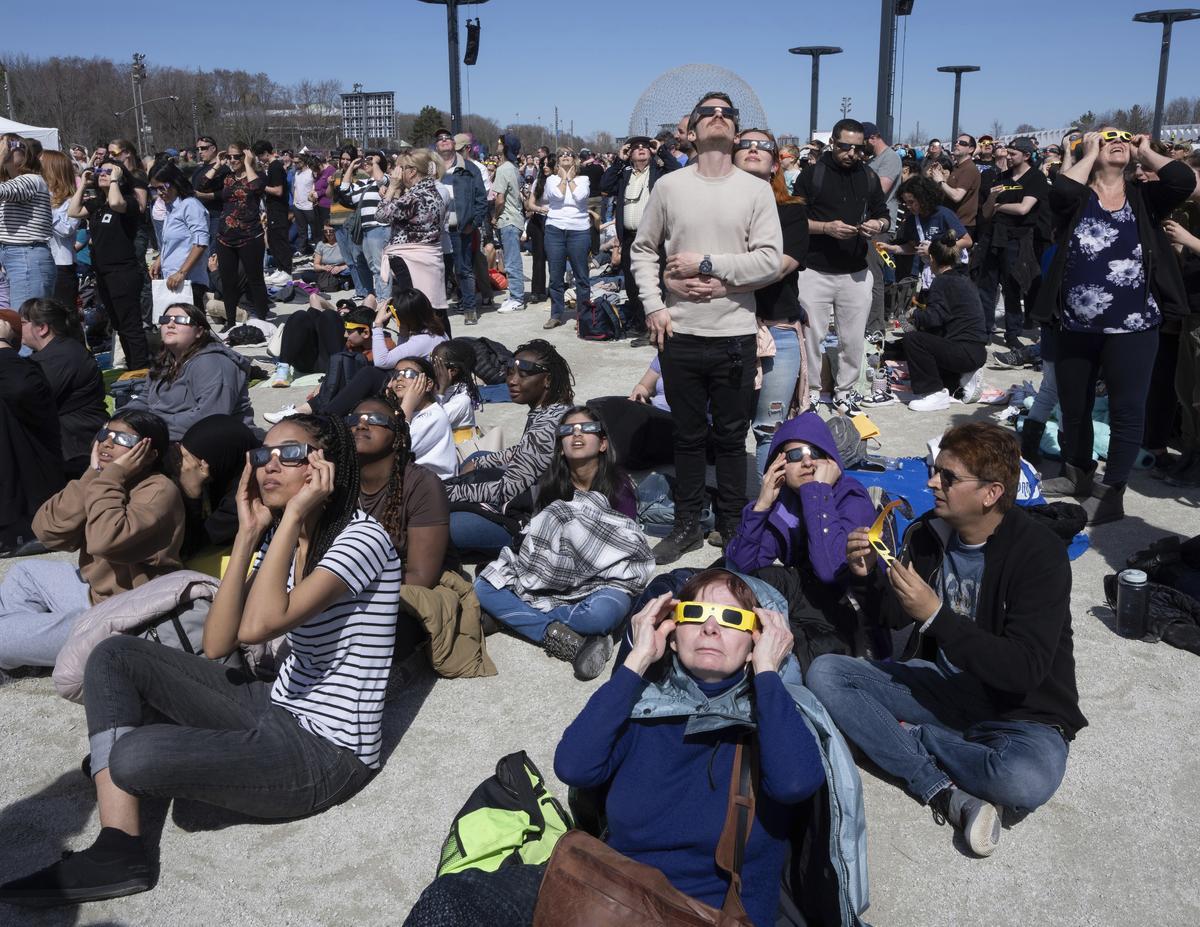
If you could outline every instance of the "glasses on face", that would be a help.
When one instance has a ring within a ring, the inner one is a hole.
[[[157,185],[152,185],[150,189],[155,193],[161,195],[171,189],[170,185],[164,184],[155,184]]]
[[[201,144],[196,146],[198,151],[214,150],[216,146],[209,144]]]
[[[807,444],[801,444],[799,447],[791,448],[784,452],[785,460],[790,463],[799,462],[808,459],[818,460],[821,459],[826,459],[828,455],[818,448]]]
[[[739,110],[733,107],[717,105],[718,106],[698,106],[695,111],[696,116],[700,119],[712,117],[719,115],[727,119],[736,121],[739,116]]]
[[[440,134],[435,137],[435,142],[453,141],[453,136],[446,134]]]
[[[361,413],[354,413],[346,415],[344,421],[348,428],[353,428],[359,425],[377,426],[394,430],[394,422],[390,416],[381,412],[365,412]]]
[[[505,367],[506,373],[510,374],[515,370],[519,376],[523,378],[541,374],[545,374],[549,372],[546,366],[536,362],[520,358],[513,358]]]
[[[158,319],[158,324],[163,327],[173,323],[177,325],[189,327],[197,327],[199,323],[195,322],[189,317],[185,315],[165,314]]]
[[[715,619],[720,626],[752,633],[758,626],[758,616],[752,611],[722,604],[689,601],[679,602],[675,608],[673,617],[676,624],[696,623],[703,624],[711,617]]]
[[[134,447],[143,439],[138,435],[106,428],[102,428],[97,433],[95,437],[96,443],[103,444],[106,440],[110,440],[114,444],[129,449]]]
[[[563,424],[559,425],[557,429],[557,433],[560,438],[567,437],[577,434],[587,434],[604,436],[605,432],[602,424],[598,422],[577,422],[579,423]]]
[[[772,153],[776,152],[776,145],[772,142],[768,140],[752,139],[741,139],[735,146],[736,150],[761,150]]]
[[[955,145],[959,147],[971,147],[971,141],[964,139],[956,140]]]
[[[1100,142],[1109,142],[1118,141],[1131,142],[1133,138],[1132,133],[1122,130],[1107,130],[1099,133]]]
[[[421,375],[420,371],[409,368],[395,369],[393,375],[393,379],[400,378],[410,380],[414,380]]]
[[[858,144],[836,141],[831,144],[838,150],[844,152],[854,152],[861,156],[867,154],[868,148],[866,144]]]
[[[248,455],[252,467],[260,468],[268,464],[272,457],[277,457],[281,466],[294,467],[299,466],[307,462],[307,458],[314,449],[308,444],[289,443],[275,446],[265,446],[251,450]]]
[[[976,478],[964,477],[945,467],[935,466],[932,469],[933,474],[937,475],[944,490],[948,493],[955,484],[969,482],[987,483],[992,481]]]

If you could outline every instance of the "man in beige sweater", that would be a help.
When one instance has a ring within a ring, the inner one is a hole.
[[[661,178],[650,196],[631,250],[632,271],[643,297],[648,333],[660,352],[665,393],[675,421],[676,500],[674,530],[653,550],[658,564],[671,563],[703,542],[699,519],[704,497],[706,453],[710,430],[715,448],[718,489],[717,530],[723,543],[732,536],[746,501],[746,438],[753,401],[757,328],[753,291],[779,278],[782,250],[782,232],[770,186],[733,167],[732,154],[738,114],[727,94],[715,92],[703,96],[688,119],[688,136],[698,155],[688,165]]]

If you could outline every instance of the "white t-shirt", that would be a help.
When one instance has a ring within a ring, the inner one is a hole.
[[[286,635],[290,650],[272,687],[272,701],[292,713],[302,728],[354,753],[369,768],[380,766],[382,711],[393,656],[401,582],[401,560],[382,524],[359,509],[322,557],[316,568],[330,572],[347,586],[346,595]],[[288,591],[292,589],[295,569],[289,569]],[[253,567],[258,570],[260,556]]]
[[[293,208],[311,212],[315,204],[309,200],[309,194],[314,192],[315,179],[310,168],[295,174],[293,185]]]
[[[458,460],[452,429],[445,410],[435,402],[415,414],[409,425],[412,452],[415,462],[433,471],[441,480],[456,476]]]
[[[590,226],[590,219],[587,209],[588,200],[590,195],[590,182],[587,176],[581,174],[575,178],[573,192],[566,189],[557,175],[548,178],[545,187],[545,197],[550,210],[547,217],[547,225],[566,230],[587,230]]]
[[[475,426],[475,410],[473,401],[465,386],[461,383],[450,386],[446,394],[438,397],[438,401],[446,414],[452,430]]]

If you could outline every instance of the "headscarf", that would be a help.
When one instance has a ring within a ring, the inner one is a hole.
[[[214,509],[230,490],[235,488],[244,468],[248,451],[260,446],[261,442],[238,416],[217,414],[203,418],[190,427],[181,440],[180,444],[192,454],[208,463],[210,474],[207,493],[210,504]]]

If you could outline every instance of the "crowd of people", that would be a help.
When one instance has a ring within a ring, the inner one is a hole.
[[[381,765],[385,696],[412,639],[442,675],[491,675],[484,632],[505,629],[592,680],[613,669],[557,745],[554,767],[561,782],[599,795],[607,850],[658,871],[678,893],[761,926],[804,887],[785,877],[793,841],[820,832],[832,807],[843,822],[814,852],[839,857],[832,888],[850,925],[865,906],[865,820],[847,740],[984,857],[997,850],[1003,820],[1037,810],[1056,793],[1084,718],[1076,687],[1067,545],[1017,501],[1023,461],[1045,467],[1041,444],[1056,407],[1063,473],[1040,481],[1044,495],[1078,500],[1089,525],[1117,521],[1140,448],[1151,451],[1151,473],[1181,487],[1200,486],[1200,157],[1109,126],[1067,135],[1059,146],[958,134],[951,148],[891,146],[874,125],[842,118],[826,143],[782,147],[768,129],[741,125],[734,99],[717,90],[702,96],[673,132],[625,139],[618,152],[523,150],[514,134],[495,139],[489,156],[472,136],[439,130],[430,149],[300,152],[207,137],[143,160],[128,140],[60,154],[9,134],[0,148],[0,553],[16,560],[0,582],[0,674],[47,673],[103,612],[167,621],[198,576],[212,581],[194,648],[170,648],[155,635],[104,634],[86,650],[82,695],[101,829],[91,847],[0,886],[0,902],[39,906],[112,898],[153,888],[156,878],[142,833],[141,798],[191,798],[267,820],[322,813],[366,788]],[[879,535],[883,512],[838,437],[902,395],[917,414],[979,400],[986,364],[1041,367],[1040,389],[1019,430],[977,420],[948,429],[930,454],[931,503],[891,545]],[[538,862],[442,875],[420,896],[409,925],[553,923],[555,856]],[[612,277],[631,344],[655,348],[652,364],[627,395],[577,398],[573,371],[550,333],[594,308]],[[507,446],[487,423],[477,378],[487,340],[452,336],[451,326],[549,301],[545,335],[498,355],[510,402],[528,408],[521,437]],[[744,762],[753,786],[753,823],[733,873],[722,866],[727,797],[742,788]],[[638,476],[673,465],[670,530],[650,545]],[[306,399],[255,418],[248,387],[255,378],[283,388],[311,373],[324,376]],[[258,371],[231,337],[243,318],[271,329],[274,371]],[[1102,389],[1111,433],[1102,470],[1094,457],[1093,410]],[[715,549],[711,568],[659,571],[707,544]],[[272,303],[286,279],[305,304],[288,313]]]

